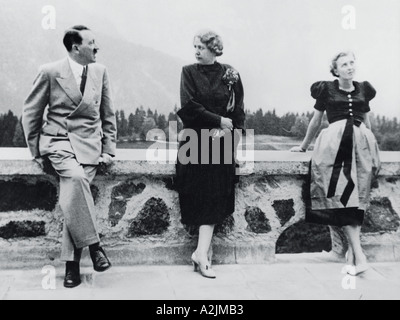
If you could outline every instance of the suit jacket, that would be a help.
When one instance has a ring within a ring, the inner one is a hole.
[[[114,157],[116,149],[116,119],[111,97],[110,86],[107,72],[105,67],[99,64],[89,64],[86,86],[83,98],[77,84],[67,58],[60,61],[42,66],[31,91],[24,104],[23,117],[23,126],[29,149],[35,158],[45,156],[56,151],[63,150],[74,153],[78,162],[82,164],[93,165],[98,165],[101,154],[106,152]],[[47,119],[43,118],[45,110],[48,105]]]

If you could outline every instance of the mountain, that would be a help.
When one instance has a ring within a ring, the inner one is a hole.
[[[179,59],[146,47],[127,42],[118,32],[111,21],[107,21],[107,17],[96,16],[95,12],[87,12],[81,8],[78,1],[55,0],[51,2],[56,10],[56,30],[45,30],[42,26],[42,21],[46,16],[41,10],[50,2],[46,0],[0,0],[0,29],[2,33],[0,40],[0,114],[10,110],[20,116],[23,102],[30,90],[39,66],[43,64],[64,58],[67,54],[62,42],[64,30],[73,25],[84,24],[90,27],[94,32],[101,49],[98,55],[98,62],[106,65],[110,75],[116,109],[122,109],[129,113],[142,105],[167,115],[179,101],[179,87],[181,67],[186,63]],[[132,30],[132,32],[142,32],[142,30]]]

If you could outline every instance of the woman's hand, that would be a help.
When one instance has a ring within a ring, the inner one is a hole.
[[[103,153],[100,158],[99,161],[99,163],[104,163],[105,165],[109,165],[113,163],[113,157],[106,153]]]
[[[301,152],[303,153],[307,151],[300,146],[296,146],[294,147],[289,151],[294,152]]]
[[[227,129],[229,130],[233,130],[233,123],[231,119],[227,118],[221,117],[221,129],[223,130]]]

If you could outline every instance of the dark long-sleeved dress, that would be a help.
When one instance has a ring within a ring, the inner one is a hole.
[[[236,180],[235,155],[234,149],[238,142],[233,136],[213,139],[208,136],[202,136],[202,129],[210,130],[220,128],[221,117],[232,118],[235,129],[244,129],[245,116],[243,100],[244,94],[241,78],[231,87],[235,94],[235,107],[233,111],[227,111],[227,107],[231,94],[227,84],[223,82],[223,77],[230,66],[218,63],[211,65],[204,65],[196,64],[183,67],[181,82],[181,108],[178,113],[184,125],[184,134],[189,136],[180,144],[176,169],[176,174],[180,203],[182,224],[195,226],[220,224],[235,211],[235,184]],[[219,160],[215,158],[219,154]]]
[[[311,91],[312,96],[316,99],[315,109],[326,112],[330,124],[328,128],[322,131],[316,142],[311,164],[311,210],[307,211],[306,221],[313,223],[338,226],[355,225],[362,225],[365,212],[369,204],[371,180],[373,175],[379,171],[380,163],[378,146],[373,134],[364,124],[364,114],[370,111],[369,102],[375,97],[376,92],[369,82],[354,82],[355,90],[351,92],[346,92],[339,89],[339,81],[330,82],[324,81],[313,84]]]

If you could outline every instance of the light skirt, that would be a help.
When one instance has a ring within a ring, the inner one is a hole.
[[[353,146],[351,164],[351,179],[354,184],[354,187],[348,197],[348,200],[344,202],[342,197],[349,182],[344,172],[343,165],[336,180],[337,182],[334,194],[328,196],[334,172],[334,167],[339,148],[346,125],[347,120],[342,120],[331,124],[328,128],[323,130],[317,140],[315,146],[311,164],[311,184],[310,188],[311,204],[311,211],[306,219],[310,222],[332,225],[337,225],[341,226],[350,224],[354,224],[353,219],[347,219],[346,214],[355,214],[359,223],[355,224],[362,224],[361,212],[365,212],[368,207],[370,200],[371,183],[373,175],[378,173],[380,167],[379,148],[373,133],[363,123],[358,127],[353,125]],[[322,214],[322,219],[317,218]]]

